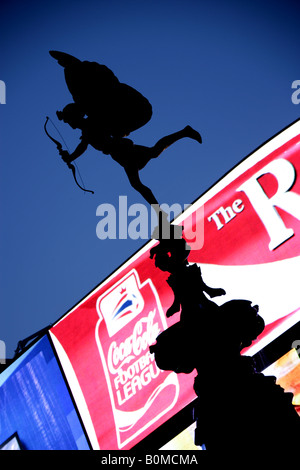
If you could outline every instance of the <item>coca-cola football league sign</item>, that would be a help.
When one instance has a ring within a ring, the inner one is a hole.
[[[178,374],[158,369],[149,348],[159,333],[179,320],[179,313],[168,319],[164,315],[173,301],[173,293],[166,281],[169,275],[156,268],[149,254],[156,241],[152,240],[147,244],[52,327],[50,334],[92,445],[94,449],[130,449],[195,398],[193,387],[194,374]],[[214,299],[218,304],[237,298],[250,300],[259,306],[259,312],[266,324],[264,332],[244,353],[252,355],[300,320],[299,278],[300,260],[300,121],[297,121],[265,144],[244,160],[201,197],[176,220],[176,224],[183,225],[183,233],[191,248],[188,262],[199,264],[205,284],[224,288],[227,295]],[[226,337],[223,344],[211,344],[211,348],[219,348],[223,358],[226,358]]]

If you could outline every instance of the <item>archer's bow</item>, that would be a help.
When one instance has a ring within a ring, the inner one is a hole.
[[[76,177],[76,170],[74,165],[70,162],[65,162],[67,165],[72,171],[75,182],[80,189],[86,192],[90,192],[90,193],[94,194],[94,192],[90,190],[88,190],[82,187],[79,183]],[[57,148],[61,153],[62,149],[62,144],[50,135],[47,130],[47,125],[49,118],[47,115],[46,120],[44,126],[44,128],[45,132],[50,139],[56,144]]]

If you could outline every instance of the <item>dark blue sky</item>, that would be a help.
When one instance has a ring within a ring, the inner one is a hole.
[[[150,122],[130,136],[137,144],[151,145],[162,136],[180,129],[188,124],[199,130],[203,138],[203,145],[186,139],[176,144],[141,172],[142,181],[149,184],[160,202],[186,204],[192,202],[249,153],[300,116],[300,107],[291,102],[292,82],[300,78],[299,45],[299,3],[290,1],[198,1],[194,0],[124,1],[107,0],[24,2],[12,0],[1,3],[1,56],[0,79],[5,81],[7,90],[6,105],[0,105],[0,179],[1,320],[0,337],[7,344],[7,357],[12,357],[18,341],[58,319],[140,247],[146,240],[99,240],[96,235],[96,208],[103,203],[111,203],[117,207],[119,195],[128,196],[128,205],[145,202],[130,186],[123,169],[108,157],[90,148],[77,164],[87,188],[95,189],[95,195],[84,194],[75,186],[71,173],[60,159],[53,143],[45,136],[43,128],[46,114],[52,117],[71,149],[75,149],[80,134],[56,119],[55,112],[72,100],[63,78],[63,70],[49,54],[49,50],[65,51],[83,60],[92,60],[108,65],[120,80],[136,88],[148,98],[153,107],[153,116]]]

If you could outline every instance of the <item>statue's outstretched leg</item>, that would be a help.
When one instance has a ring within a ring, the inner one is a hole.
[[[151,149],[152,153],[152,158],[157,158],[163,151],[174,143],[183,138],[187,137],[202,143],[202,139],[200,133],[196,131],[190,126],[186,126],[185,128],[179,131],[161,138]]]
[[[158,206],[158,202],[152,192],[151,189],[144,185],[140,180],[138,170],[126,167],[125,171],[128,177],[130,183],[133,188],[140,193],[147,202],[151,205]]]

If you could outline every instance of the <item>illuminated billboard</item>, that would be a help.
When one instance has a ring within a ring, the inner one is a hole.
[[[50,334],[91,442],[93,449],[130,449],[196,398],[193,389],[194,374],[178,374],[158,369],[148,349],[159,333],[176,322],[179,314],[167,319],[164,314],[173,302],[173,293],[166,281],[169,275],[155,267],[149,251],[157,242],[153,239],[88,295],[50,329]],[[183,233],[192,249],[187,261],[200,264],[205,284],[225,289],[226,295],[215,301],[222,303],[236,298],[250,300],[259,306],[266,325],[264,332],[245,352],[252,355],[300,320],[298,286],[298,275],[300,268],[300,121],[297,121],[265,144],[244,160],[201,197],[175,221],[183,226]],[[226,352],[226,341],[222,347]]]
[[[259,305],[259,313],[264,319],[266,326],[264,332],[254,344],[247,350],[247,354],[254,354],[284,331],[300,320],[299,286],[298,277],[300,265],[300,149],[300,121],[298,120],[253,153],[228,174],[192,206],[189,212],[203,208],[202,222],[204,231],[204,245],[198,250],[192,250],[188,261],[200,264],[204,282],[224,288],[227,293],[225,301],[237,298],[248,299]],[[216,298],[216,302],[223,303],[225,298]]]
[[[154,343],[159,332],[168,328],[158,291],[152,280],[156,272],[153,265],[152,272],[147,270],[143,273],[141,269],[131,269],[122,276],[113,277],[109,282],[101,286],[51,329],[51,336],[91,441],[94,449],[129,449],[189,402],[192,379],[187,380],[170,371],[162,371],[157,368],[153,355],[149,351],[149,345]]]
[[[48,338],[46,335],[2,372],[0,376],[0,450],[88,450],[90,446],[73,403],[53,350]]]

